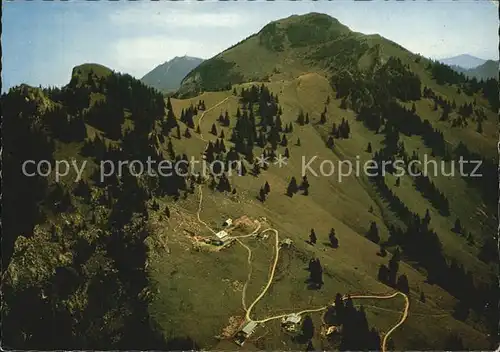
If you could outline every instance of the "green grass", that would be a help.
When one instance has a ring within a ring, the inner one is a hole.
[[[301,156],[318,156],[317,169],[321,160],[354,160],[359,154],[361,163],[372,158],[365,150],[370,141],[374,152],[382,147],[383,135],[375,134],[358,121],[352,111],[340,109],[327,78],[317,73],[307,73],[294,79],[273,81],[266,84],[274,94],[278,94],[283,111],[282,123],[293,122],[301,109],[310,114],[311,124],[301,127],[295,124],[292,136],[288,136],[291,157],[286,168],[271,167],[256,178],[251,176],[230,178],[231,183],[238,191],[232,199],[204,188],[202,219],[216,229],[225,217],[236,218],[245,214],[254,219],[265,217],[280,234],[280,238],[290,237],[294,242],[295,249],[281,251],[276,278],[269,291],[254,309],[258,317],[280,314],[284,311],[326,305],[336,293],[384,293],[392,290],[376,280],[379,264],[386,264],[388,259],[377,256],[378,246],[364,237],[372,220],[377,222],[382,240],[388,237],[387,223],[398,221],[397,217],[379,197],[365,177],[350,176],[339,182],[336,174],[330,177],[310,177],[310,196],[295,195],[292,199],[283,194],[292,175],[300,180]],[[159,283],[160,290],[156,300],[150,307],[153,316],[163,328],[167,336],[188,334],[202,345],[213,348],[236,349],[236,345],[218,343],[214,338],[228,322],[230,316],[244,316],[241,304],[241,292],[233,289],[231,282],[244,282],[248,271],[246,251],[237,244],[219,253],[194,252],[182,229],[194,227],[199,235],[210,235],[196,220],[197,198],[192,196],[178,204],[188,217],[182,221],[172,219],[166,230],[171,254],[159,250],[150,273]],[[411,295],[410,316],[401,329],[394,333],[393,338],[398,349],[429,349],[444,348],[444,340],[450,331],[458,333],[469,348],[486,348],[487,342],[481,327],[472,317],[464,323],[453,319],[451,313],[456,300],[441,288],[426,283],[426,274],[402,262],[400,271],[409,277]],[[466,244],[465,240],[450,231],[456,217],[461,217],[463,225],[480,239],[485,230],[486,215],[478,211],[473,214],[462,205],[466,202],[481,209],[481,201],[460,178],[439,177],[432,180],[449,197],[451,216],[443,218],[415,188],[409,176],[404,177],[399,188],[395,189],[393,176],[387,176],[388,184],[410,209],[422,215],[429,209],[432,217],[431,225],[439,235],[446,255],[454,257],[482,281],[491,270],[477,259],[477,248]],[[271,237],[264,242],[245,240],[254,250],[253,273],[247,300],[256,296],[266,281],[272,257]],[[360,301],[365,307],[370,324],[382,332],[387,331],[398,319],[403,302],[396,299],[388,301]],[[294,344],[280,331],[278,322],[271,322],[259,329],[253,342],[245,348],[305,348]],[[314,256],[320,258],[324,268],[325,287],[319,291],[308,290],[304,281],[308,276],[304,268],[309,258]],[[205,114],[201,128],[204,138],[210,140],[216,139],[208,132],[221,112],[228,111],[234,127],[237,99],[230,97],[227,102]],[[207,92],[200,96],[185,100],[171,99],[178,117],[180,110],[203,99],[208,109],[232,94],[228,92]],[[343,117],[350,123],[352,138],[335,141],[336,145],[333,152],[325,147],[325,139],[333,122],[339,124]],[[196,133],[190,141],[173,139],[175,151],[197,156],[206,145]],[[408,151],[429,152],[420,137],[401,137]],[[438,123],[427,102],[423,100],[416,104],[418,113],[433,123]],[[331,227],[336,229],[341,248],[334,250],[324,245]],[[271,192],[264,205],[256,199],[257,191],[266,181],[271,185]],[[328,95],[331,99],[325,125],[317,124]],[[318,234],[318,244],[313,247],[305,243],[311,228]],[[328,346],[317,334],[314,339],[314,346]],[[321,318],[318,314],[313,317],[318,331]],[[420,291],[425,292],[426,303],[419,302]],[[303,141],[300,147],[293,145],[298,136]],[[492,141],[484,134],[482,139],[486,146]],[[197,319],[195,324],[189,311],[196,312]],[[236,85],[238,91],[252,83]],[[226,139],[230,137],[228,129],[224,128]],[[258,147],[253,154],[259,155]],[[197,125],[201,112],[195,120]]]

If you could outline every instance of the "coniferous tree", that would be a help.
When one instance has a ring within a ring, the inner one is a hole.
[[[366,150],[368,153],[372,153],[372,147],[370,142],[369,142]]]
[[[396,285],[397,289],[404,293],[409,293],[409,285],[407,276],[405,274],[401,274],[403,275],[400,275],[397,281],[397,283]]]
[[[302,323],[302,333],[301,335],[304,340],[309,341],[313,338],[314,334],[314,327],[312,319],[309,315],[306,315]]]
[[[309,186],[310,186],[306,175],[304,175],[302,181],[301,186],[300,184],[300,189],[303,190],[303,195],[306,195],[306,197],[309,193]]]
[[[296,192],[297,194],[298,188],[297,182],[295,178],[296,177],[292,177],[289,184],[287,188],[286,194],[290,197],[292,197]]]
[[[288,148],[285,148],[284,155],[288,160],[290,158],[290,154]]]
[[[266,199],[266,193],[263,187],[261,187],[259,193],[258,199],[262,202],[264,202]]]
[[[264,190],[266,194],[269,194],[271,189],[270,190],[270,186],[268,182],[266,180],[266,182],[264,186]]]
[[[371,240],[372,242],[377,243],[380,241],[380,237],[378,232],[378,228],[376,222],[372,221],[370,225],[370,228],[367,234],[367,238]]]
[[[285,134],[284,133],[280,144],[285,147],[288,145],[288,141]]]
[[[320,260],[316,258],[311,261],[309,266],[310,268],[310,276],[308,281],[309,281],[310,288],[317,289],[321,288],[323,284],[322,276],[323,272],[323,269],[321,265]]]
[[[334,248],[338,248],[338,245],[339,243],[335,233],[335,230],[333,228],[330,230],[329,237],[330,245]]]
[[[317,240],[317,239],[314,229],[311,229],[309,237],[309,241],[312,245],[316,244]]]
[[[329,136],[328,140],[327,140],[326,144],[329,149],[333,149],[334,147],[334,141],[332,136]]]
[[[300,138],[297,138],[296,144],[297,146],[301,146],[301,143]]]
[[[475,242],[471,232],[469,232],[467,238],[467,243],[470,245],[474,245]]]
[[[461,234],[463,229],[462,228],[461,223],[459,218],[457,218],[454,225],[453,230],[455,233],[460,234]]]
[[[215,136],[217,136],[217,130],[215,124],[212,124],[211,131],[209,132]]]
[[[384,264],[380,265],[378,272],[378,280],[384,283],[389,283],[389,270]]]
[[[430,214],[429,209],[426,209],[426,211],[424,219],[424,223],[428,225],[430,224],[431,218]]]
[[[184,134],[185,138],[189,138],[187,139],[191,138],[191,134],[189,128],[190,127],[187,127]]]
[[[252,175],[255,176],[256,176],[260,174],[260,167],[258,163],[254,163],[253,166],[252,171]]]
[[[326,109],[325,107],[325,111],[321,113],[320,120],[320,124],[325,124],[326,122]]]
[[[303,112],[302,109],[299,113],[297,120],[297,123],[301,126],[302,126],[306,123],[305,121],[305,117]]]
[[[171,160],[175,159],[175,153],[173,147],[173,145],[171,139],[169,139],[167,146],[167,151],[169,156]]]
[[[309,119],[309,115],[310,114],[306,113],[304,122],[306,123],[304,124],[309,124],[310,120]]]
[[[398,269],[399,269],[400,253],[399,248],[396,248],[396,249],[393,255],[389,261],[388,270],[389,270],[388,275],[388,281],[390,285],[396,285],[396,281]]]

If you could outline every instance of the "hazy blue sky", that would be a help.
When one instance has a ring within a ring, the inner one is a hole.
[[[3,31],[2,35],[3,55],[3,89],[22,83],[34,85],[63,85],[69,81],[72,67],[85,62],[97,62],[119,71],[129,73],[139,78],[157,65],[176,56],[186,55],[208,58],[261,29],[267,22],[295,14],[314,12],[328,13],[355,31],[365,33],[377,33],[400,44],[410,50],[436,59],[466,53],[486,59],[498,59],[498,5],[486,0],[474,1],[361,2],[338,1],[330,2],[246,2],[242,1],[220,2],[191,2],[71,1],[65,2],[25,1],[3,2]]]

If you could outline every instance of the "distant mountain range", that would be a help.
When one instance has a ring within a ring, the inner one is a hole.
[[[463,54],[465,55],[461,55],[449,58],[439,59],[440,62],[448,65],[456,71],[464,74],[469,77],[474,77],[480,80],[485,80],[490,78],[494,78],[498,79],[499,73],[499,61],[489,60],[485,60],[472,56],[468,54]]]
[[[460,55],[448,58],[441,59],[437,60],[439,61],[450,66],[458,66],[465,69],[471,69],[479,66],[485,63],[487,60],[482,59],[468,54],[463,54],[461,55]]]
[[[498,79],[499,73],[499,61],[488,60],[483,64],[474,68],[470,69],[464,69],[458,66],[452,66],[453,69],[459,72],[463,73],[467,76],[472,78],[473,76],[479,80],[485,80],[491,78]]]
[[[145,84],[155,88],[161,91],[174,91],[178,89],[183,78],[192,70],[197,67],[200,63],[204,61],[203,59],[189,56],[184,56],[182,57],[176,57],[156,67],[142,78],[141,81]]]

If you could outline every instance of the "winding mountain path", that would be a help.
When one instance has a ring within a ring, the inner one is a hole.
[[[257,320],[252,319],[251,314],[254,307],[265,295],[270,287],[274,278],[279,256],[280,247],[279,242],[279,234],[277,230],[273,228],[267,228],[260,233],[261,235],[270,231],[275,233],[275,251],[273,263],[270,270],[269,280],[261,292],[251,304],[247,308],[246,301],[246,291],[251,278],[252,270],[252,250],[239,239],[254,236],[260,231],[261,224],[259,222],[257,228],[247,235],[231,237],[246,249],[248,253],[247,262],[249,266],[249,272],[242,291],[242,304],[246,313],[245,316],[246,321],[252,321],[262,324],[267,322],[285,317],[291,314],[301,315],[307,313],[321,312],[335,305],[334,301],[328,305],[322,307],[283,314],[273,316]],[[409,313],[409,298],[405,293],[398,291],[391,294],[371,295],[344,295],[341,300],[346,300],[350,297],[352,299],[389,299],[394,298],[399,295],[404,297],[405,301],[405,306],[402,312],[401,318],[384,336],[381,344],[382,352],[387,352],[387,343],[392,333],[405,322]],[[200,214],[202,209],[203,193],[201,184],[199,188],[200,197],[197,214],[198,221],[205,226],[208,230],[214,234],[217,232],[201,219]],[[201,123],[205,114],[228,100],[231,97],[227,97],[207,110],[204,111],[198,122],[198,126],[200,130],[200,138],[205,141],[201,131]]]
[[[197,127],[198,125],[200,132],[200,137],[203,141],[207,142],[208,141],[204,139],[201,127],[202,120],[206,113],[212,110],[223,103],[227,101],[231,96],[229,96],[224,99],[220,101],[216,104],[203,112],[198,121]]]

